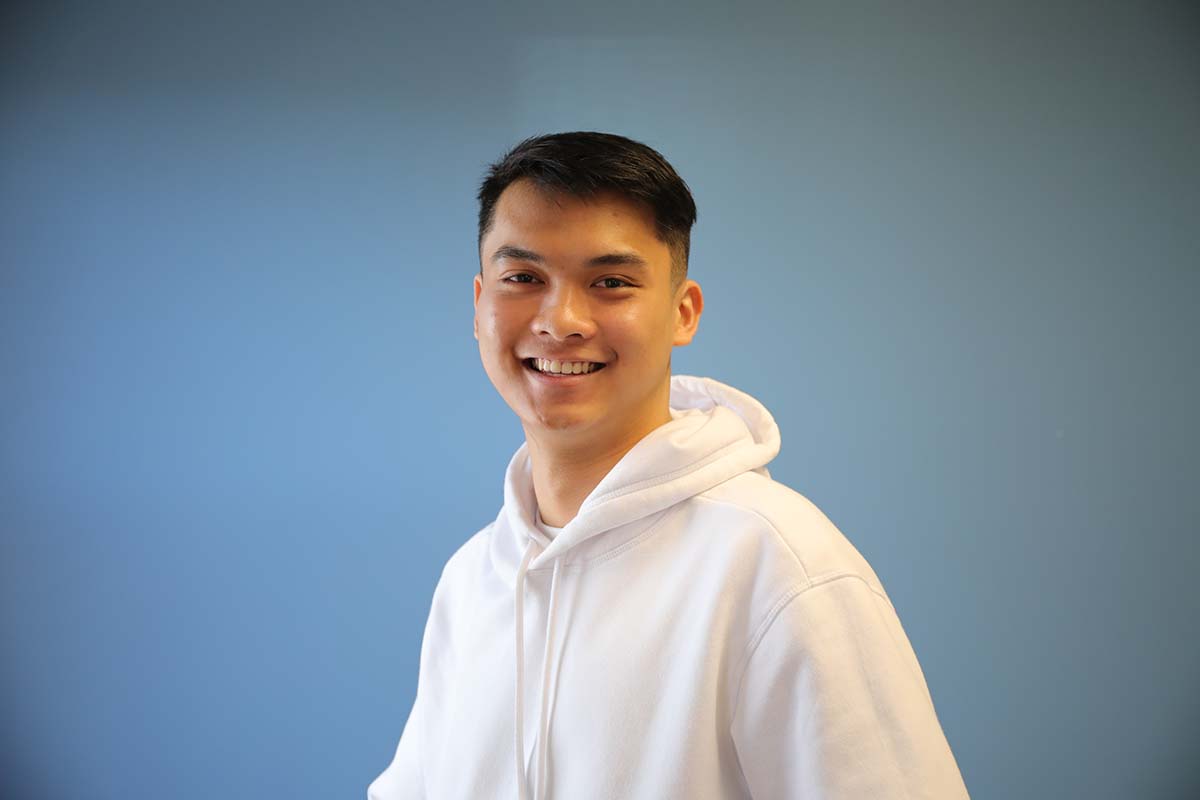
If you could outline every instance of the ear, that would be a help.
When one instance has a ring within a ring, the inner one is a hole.
[[[482,277],[477,273],[474,277],[474,307],[475,311],[473,327],[474,327],[474,338],[478,341],[479,337],[478,328],[478,308],[479,300],[482,289]]]
[[[700,285],[693,280],[688,279],[680,288],[677,294],[676,320],[673,346],[686,345],[691,342],[696,332],[703,309],[703,297]]]

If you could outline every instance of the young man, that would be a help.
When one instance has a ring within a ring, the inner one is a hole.
[[[527,139],[492,166],[479,191],[480,274],[474,278],[475,333],[486,375],[523,425],[526,440],[507,465],[501,513],[450,558],[436,587],[423,641],[416,698],[391,765],[368,787],[371,800],[518,798],[688,800],[804,798],[966,798],[967,793],[910,643],[876,574],[854,547],[809,500],[771,478],[766,466],[780,450],[780,433],[770,413],[756,399],[716,380],[670,373],[672,347],[691,343],[704,306],[700,285],[686,277],[694,202],[685,184],[659,153],[642,144],[610,134],[575,132]]]

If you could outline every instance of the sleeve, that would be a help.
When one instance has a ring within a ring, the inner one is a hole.
[[[445,571],[435,588],[423,634],[420,652],[416,695],[393,758],[387,768],[368,786],[367,800],[426,800],[424,777],[423,737],[425,708],[428,704],[435,662],[432,657],[433,639],[439,636],[439,629],[442,623],[439,611],[443,605],[439,602],[444,592]]]
[[[939,723],[923,673],[890,601],[856,575],[843,575],[796,592],[779,603],[751,644],[735,703],[731,734],[753,800],[841,800],[877,798],[956,800],[969,797],[960,771]]]
[[[422,800],[426,797],[423,782],[419,718],[422,706],[421,695],[419,690],[402,733],[392,761],[386,769],[369,785],[367,795],[369,800]]]

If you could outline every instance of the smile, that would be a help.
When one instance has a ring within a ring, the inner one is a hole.
[[[522,361],[526,369],[541,379],[556,383],[577,382],[604,369],[607,365],[603,363],[589,363],[588,366],[581,368],[587,371],[573,372],[555,372],[544,369],[538,369],[539,360],[530,358]],[[540,361],[542,367],[549,367],[552,362]],[[563,365],[559,365],[560,370]]]

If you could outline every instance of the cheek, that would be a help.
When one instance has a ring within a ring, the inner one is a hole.
[[[480,350],[486,360],[492,365],[491,370],[509,372],[521,365],[516,359],[514,353],[520,338],[512,333],[510,327],[505,327],[501,322],[494,319],[488,320],[481,319],[479,325]]]
[[[503,317],[497,314],[494,309],[481,306],[477,315],[479,331],[482,338],[486,337],[489,344],[493,346],[497,345],[504,335]]]
[[[631,355],[645,356],[653,354],[669,345],[673,337],[672,319],[663,317],[662,313],[650,313],[645,309],[628,311],[610,319],[603,332],[606,341],[618,351]]]
[[[493,337],[504,338],[511,338],[515,332],[519,330],[526,316],[521,309],[508,303],[491,301],[493,302],[481,302],[477,308],[476,315],[481,332],[486,331]]]

